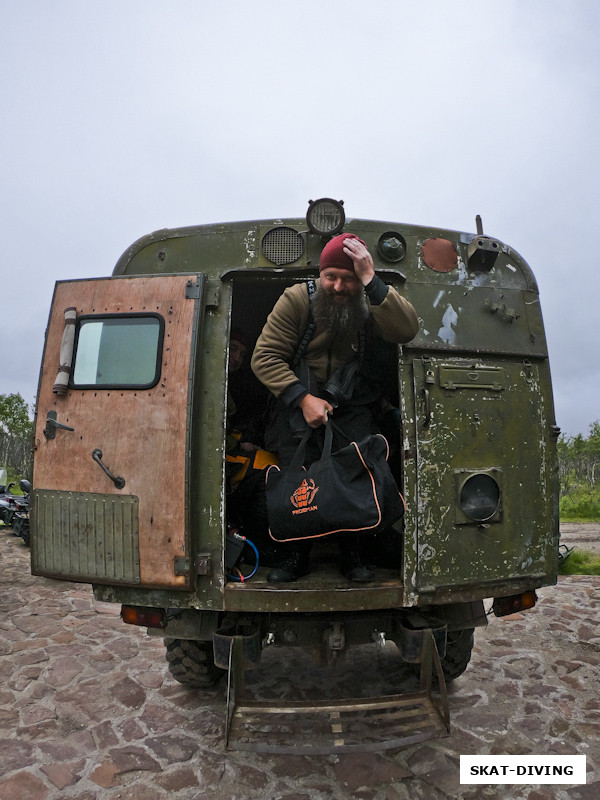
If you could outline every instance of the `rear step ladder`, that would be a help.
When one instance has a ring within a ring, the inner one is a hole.
[[[305,701],[289,702],[283,705],[278,701],[249,700],[246,696],[244,677],[244,636],[230,637],[227,708],[226,744],[229,749],[302,755],[329,754],[335,752],[377,751],[403,747],[419,742],[450,735],[448,699],[437,646],[431,630],[424,630],[419,691],[369,698],[313,702]],[[435,666],[439,687],[439,700],[432,695],[432,666]]]

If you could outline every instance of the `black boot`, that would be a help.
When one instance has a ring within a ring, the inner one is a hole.
[[[401,570],[404,544],[403,539],[403,534],[391,526],[388,528],[379,532],[372,538],[372,542],[367,556],[370,563],[382,568]]]
[[[341,573],[349,580],[355,582],[371,582],[374,578],[374,574],[373,570],[366,566],[361,555],[360,548],[356,547],[351,547],[346,549],[342,549],[340,554],[341,556],[339,567]]]
[[[305,550],[301,550],[295,549],[284,559],[267,574],[267,582],[292,582],[309,573],[309,552]]]

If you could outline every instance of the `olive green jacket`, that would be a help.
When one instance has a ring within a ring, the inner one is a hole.
[[[257,377],[276,397],[280,397],[286,405],[295,405],[307,392],[290,366],[308,322],[309,312],[309,301],[306,283],[298,283],[286,289],[274,306],[256,343],[251,362],[252,369]],[[375,276],[365,289],[370,307],[371,327],[373,334],[388,342],[405,343],[414,338],[419,328],[418,318],[412,305],[392,287],[388,287],[379,277]],[[302,356],[316,379],[322,384],[340,367],[357,357],[358,342],[345,335],[327,330],[317,330]]]

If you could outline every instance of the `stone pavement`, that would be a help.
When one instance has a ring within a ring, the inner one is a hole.
[[[142,800],[210,798],[214,800],[343,800],[441,800],[445,798],[505,800],[585,800],[600,797],[600,578],[580,577],[561,579],[558,586],[541,589],[536,609],[504,619],[490,618],[489,627],[476,631],[476,644],[469,669],[449,690],[452,736],[381,754],[339,754],[328,756],[277,756],[224,750],[224,685],[202,695],[179,686],[167,671],[162,642],[119,620],[119,607],[94,602],[90,586],[32,577],[29,573],[29,550],[9,530],[0,528],[0,800]],[[277,697],[300,685],[309,694],[329,681],[333,687],[357,684],[368,670],[374,692],[394,692],[402,671],[395,648],[360,648],[337,668],[319,667],[300,653],[268,649],[256,678],[258,689]],[[460,786],[459,754],[586,754],[589,781],[583,786]]]

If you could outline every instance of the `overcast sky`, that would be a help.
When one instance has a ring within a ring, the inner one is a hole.
[[[156,229],[232,220],[303,216],[308,200],[327,195],[344,200],[347,215],[473,231],[475,214],[482,214],[485,232],[513,246],[530,264],[538,281],[548,338],[558,423],[568,435],[589,433],[589,425],[600,417],[600,337],[598,319],[599,147],[600,3],[595,0],[313,0],[0,0],[0,154],[0,217],[3,231],[0,394],[17,392],[33,403],[50,301],[55,280],[109,275],[122,252],[137,238]]]

